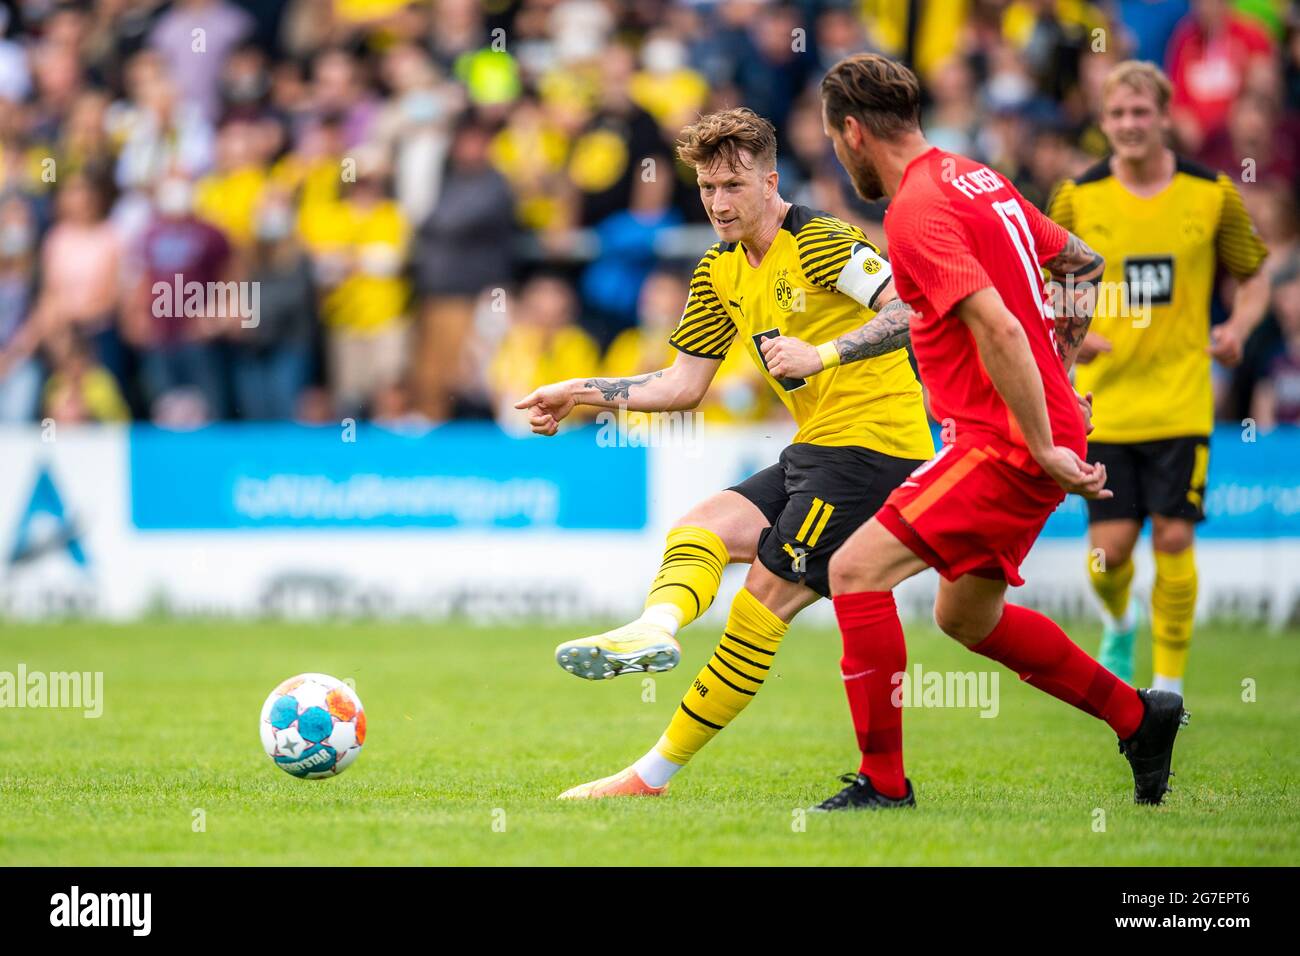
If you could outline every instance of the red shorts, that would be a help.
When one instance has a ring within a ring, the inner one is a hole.
[[[888,497],[875,517],[906,546],[949,581],[967,574],[1005,580],[1012,586],[1024,584],[1018,570],[1052,512],[1064,499],[1065,491],[1039,470],[1037,475],[1021,469],[1038,467],[1023,448],[982,438],[948,446],[916,471]]]

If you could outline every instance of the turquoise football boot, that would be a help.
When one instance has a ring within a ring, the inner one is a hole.
[[[1135,601],[1130,603],[1128,618],[1131,623],[1129,627],[1120,627],[1110,620],[1108,615],[1103,615],[1103,634],[1098,659],[1104,667],[1126,683],[1132,685],[1135,667],[1134,661],[1135,639],[1138,628],[1138,609]]]

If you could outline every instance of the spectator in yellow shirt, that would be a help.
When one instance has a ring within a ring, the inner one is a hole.
[[[406,371],[409,285],[403,275],[410,230],[396,202],[387,193],[387,171],[378,155],[358,150],[354,183],[345,183],[341,200],[304,209],[299,224],[305,243],[312,252],[319,279],[325,289],[320,309],[328,337],[326,353],[331,391],[340,413],[355,413],[376,390],[399,381]]]
[[[246,247],[254,239],[256,215],[268,177],[268,170],[259,162],[254,124],[238,118],[228,122],[220,129],[216,144],[216,171],[196,181],[194,192],[194,211],[199,218],[217,227],[238,247]]]
[[[113,375],[94,359],[92,352],[84,338],[71,328],[65,328],[48,339],[46,351],[52,370],[44,390],[42,414],[62,424],[117,423],[130,421],[130,412]]]
[[[339,201],[343,174],[345,146],[342,123],[338,117],[327,116],[307,129],[296,147],[278,160],[272,168],[271,177],[281,187],[297,192],[300,209],[299,230],[312,223],[312,212],[321,206]],[[302,239],[310,245],[312,237],[303,232]]]
[[[518,102],[493,140],[490,149],[491,162],[507,180],[516,196],[516,219],[524,228],[544,230],[564,225],[572,218],[573,190],[565,178],[565,162],[571,146],[570,137],[534,97],[525,97]]]

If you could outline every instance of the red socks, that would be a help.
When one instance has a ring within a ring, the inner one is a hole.
[[[906,669],[906,650],[902,628],[891,591],[853,593],[834,596],[833,601],[843,640],[842,675],[862,759],[860,770],[880,793],[892,797],[903,797],[906,792],[902,755],[902,709],[893,705],[894,675]]]
[[[1122,740],[1136,732],[1145,711],[1135,689],[1121,681],[1071,641],[1058,625],[1045,616],[1023,607],[1007,604],[1000,620],[991,633],[971,650],[998,662],[1016,672],[1022,680],[1106,722]]]
[[[891,591],[838,594],[833,601],[843,640],[842,674],[862,759],[860,770],[880,793],[899,798],[906,793],[902,754],[902,709],[893,705],[894,676],[906,669],[906,646]],[[1122,740],[1135,734],[1145,711],[1136,690],[1115,677],[1081,649],[1050,618],[1026,608],[1008,604],[994,630],[972,650],[1015,671],[1027,683],[1106,722]]]

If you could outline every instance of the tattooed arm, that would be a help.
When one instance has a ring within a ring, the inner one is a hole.
[[[1096,284],[1101,278],[1105,268],[1105,260],[1074,234],[1070,233],[1062,251],[1044,264],[1050,275],[1049,296],[1055,315],[1055,335],[1057,350],[1067,370],[1071,368],[1079,354],[1091,323],[1096,303]]]
[[[779,378],[804,378],[822,371],[826,368],[887,354],[907,346],[909,342],[909,321],[913,312],[896,294],[891,283],[880,295],[876,314],[862,326],[820,346],[814,346],[792,337],[785,336],[764,340],[761,345],[769,372]]]
[[[875,317],[861,328],[845,334],[834,340],[834,345],[840,357],[840,363],[845,364],[885,354],[907,346],[910,340],[909,322],[913,312],[909,306],[895,296],[880,308]]]
[[[584,380],[582,386],[583,390],[593,390],[600,393],[601,400],[605,402],[615,402],[621,399],[625,402],[630,400],[632,390],[649,384],[652,379],[661,378],[665,372],[661,370],[656,372],[628,378],[593,378]]]
[[[597,378],[575,379],[567,384],[576,404],[604,407],[624,407],[633,411],[665,411],[693,408],[702,400],[720,365],[720,360],[679,353],[672,365],[665,369],[628,378]]]
[[[668,411],[694,408],[702,400],[720,365],[720,360],[680,353],[669,368],[628,378],[578,378],[541,387],[515,404],[514,408],[528,412],[533,433],[554,436],[560,423],[578,404],[609,408],[625,408],[631,411]]]

